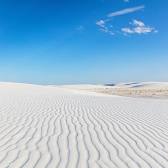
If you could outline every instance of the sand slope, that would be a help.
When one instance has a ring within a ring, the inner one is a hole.
[[[57,87],[41,86],[21,84],[4,83],[0,83],[0,168],[168,168],[168,100],[135,98],[126,98],[122,97],[97,94],[90,94],[78,91],[78,92],[63,88]]]

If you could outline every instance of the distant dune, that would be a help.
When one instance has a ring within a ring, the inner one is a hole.
[[[115,84],[97,85],[68,85],[63,87],[65,87],[73,89],[90,91],[95,92],[108,94],[113,95],[127,96],[136,97],[142,97],[161,98],[168,98],[168,82],[144,82],[140,83],[125,83]]]
[[[138,89],[149,91],[157,89],[158,90],[167,89],[167,84],[159,83],[121,84],[113,86],[78,85],[72,86],[42,86],[26,84],[0,83],[0,168],[168,168],[168,99],[155,99],[135,98],[111,95],[103,94],[106,93],[111,94],[111,89],[123,89],[127,90]],[[98,90],[99,93],[93,92]]]

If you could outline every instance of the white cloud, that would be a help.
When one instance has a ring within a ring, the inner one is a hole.
[[[106,26],[106,22],[104,20],[100,20],[95,23],[100,27],[100,30],[106,33],[109,33],[110,35],[114,35],[114,33],[111,29],[111,25],[110,27]]]
[[[126,33],[133,34],[133,30],[132,30],[129,28],[122,28],[122,30],[121,28],[122,32]]]
[[[106,16],[111,17],[119,16],[131,13],[138,11],[139,11],[145,8],[145,6],[143,5],[139,6],[133,7],[132,8],[128,8],[118,11],[110,13]]]
[[[101,27],[105,27],[105,21],[104,20],[100,20],[96,22],[97,25]]]
[[[135,27],[134,30],[135,33],[142,34],[150,33],[154,31],[154,28],[150,27],[146,27],[145,26],[141,27]]]
[[[111,35],[115,35],[116,34],[107,27],[103,28],[100,28],[100,30]]]
[[[146,25],[141,21],[137,20],[133,20],[133,25],[142,27]]]
[[[132,7],[133,8],[128,8],[114,12],[111,13],[107,15],[107,17],[96,22],[96,25],[99,26],[99,29],[104,32],[109,34],[112,35],[119,33],[124,34],[142,34],[153,33],[157,33],[158,31],[153,27],[145,25],[145,23],[143,21],[137,20],[136,19],[129,23],[129,26],[125,27],[119,28],[119,30],[115,30],[111,24],[113,17],[124,15],[135,12],[140,11],[146,7],[143,5],[140,6]],[[128,0],[123,0],[126,1],[130,1]]]
[[[155,33],[158,31],[153,27],[147,26],[141,21],[137,20],[132,20],[134,21],[130,24],[134,26],[130,27],[127,27],[121,28],[121,31],[125,34],[144,34],[156,32]]]

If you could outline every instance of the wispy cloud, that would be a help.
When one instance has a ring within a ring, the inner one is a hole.
[[[146,26],[142,21],[138,20],[132,20],[134,21],[130,23],[132,27],[127,27],[121,28],[121,31],[125,34],[144,34],[151,33],[156,32],[154,33],[158,32],[154,27]]]
[[[132,8],[128,8],[121,10],[110,13],[106,16],[111,17],[119,16],[131,13],[138,11],[139,11],[145,8],[145,6],[143,5],[139,6],[133,7]]]
[[[129,26],[125,26],[118,28],[120,29],[115,30],[112,24],[112,19],[113,17],[125,15],[131,13],[137,12],[142,10],[146,7],[143,5],[140,6],[136,6],[131,8],[127,8],[122,10],[116,11],[108,14],[105,19],[102,19],[96,22],[96,25],[100,27],[98,28],[102,31],[111,35],[118,34],[125,34],[123,35],[130,34],[141,34],[156,33],[158,32],[154,27],[146,25],[143,21],[135,19],[129,23]],[[123,1],[128,1],[126,0],[125,0]]]
[[[104,20],[100,20],[96,22],[97,25],[101,27],[105,27],[105,23],[106,24]]]
[[[100,20],[95,23],[99,26],[100,30],[106,33],[109,33],[110,35],[114,35],[114,33],[111,29],[111,25],[110,27],[107,26],[105,21],[104,20]]]
[[[142,21],[138,20],[134,19],[136,20],[133,20],[133,23],[129,23],[135,26],[142,27],[146,26],[145,25]]]
[[[140,5],[142,6],[131,7],[133,8],[128,8],[114,12],[111,13],[107,15],[107,18],[103,19],[100,20],[96,22],[96,25],[99,26],[100,30],[106,33],[110,33],[108,34],[113,35],[115,34],[113,29],[112,31],[112,27],[111,25],[109,26],[108,24],[111,20],[112,17],[114,17],[127,14],[142,10],[143,8],[144,10],[144,5]]]
[[[145,25],[145,23],[143,21],[134,19],[133,21],[129,23],[129,26],[119,28],[119,30],[115,30],[112,24],[111,24],[113,16],[114,17],[115,17],[124,15],[140,11],[144,9],[146,7],[143,5],[139,5],[141,6],[136,6],[131,8],[127,8],[122,10],[116,11],[108,14],[105,19],[102,19],[96,22],[96,25],[100,27],[98,28],[102,31],[111,35],[113,35],[117,33],[124,34],[141,34],[154,33],[159,32],[153,27]],[[130,1],[128,0],[123,0],[126,1]]]

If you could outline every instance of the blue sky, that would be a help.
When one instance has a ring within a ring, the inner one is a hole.
[[[168,16],[168,0],[100,0],[50,0],[0,0],[0,81],[24,82],[43,84],[91,83],[105,83],[137,81],[168,81],[168,31],[168,24],[167,20]]]

